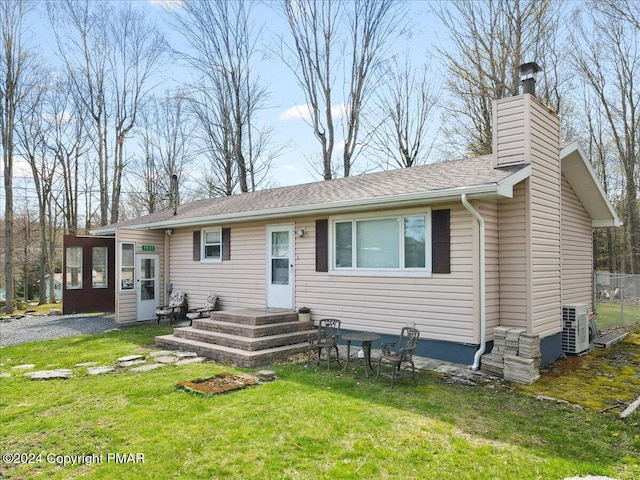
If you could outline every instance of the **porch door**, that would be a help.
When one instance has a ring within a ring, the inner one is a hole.
[[[292,309],[294,305],[294,225],[273,225],[267,227],[267,290],[266,294],[267,298],[267,307],[284,308]]]
[[[155,310],[159,305],[159,273],[158,271],[159,259],[158,255],[151,255],[145,254],[136,256],[137,301],[137,321],[143,321],[155,318]]]

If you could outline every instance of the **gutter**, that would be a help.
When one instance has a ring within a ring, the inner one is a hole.
[[[466,193],[461,194],[461,200],[464,206],[478,222],[480,233],[479,244],[480,270],[479,274],[480,278],[480,347],[476,352],[474,358],[474,362],[470,369],[475,371],[479,368],[480,362],[480,357],[484,354],[486,347],[486,277],[485,272],[486,268],[485,255],[485,222],[483,218],[475,208],[468,202]]]

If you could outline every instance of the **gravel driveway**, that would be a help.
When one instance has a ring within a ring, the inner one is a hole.
[[[77,315],[55,316],[32,316],[28,315],[20,319],[0,320],[0,347],[41,340],[46,340],[85,334],[93,334],[121,328],[127,325],[115,324],[114,315]]]

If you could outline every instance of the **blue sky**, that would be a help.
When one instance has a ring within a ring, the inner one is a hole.
[[[286,185],[310,182],[321,179],[318,173],[313,171],[309,158],[320,156],[320,148],[310,126],[303,120],[305,97],[292,72],[272,51],[279,35],[287,41],[291,38],[286,23],[266,2],[256,5],[256,22],[258,26],[263,22],[261,54],[255,68],[268,86],[270,93],[268,105],[261,114],[263,123],[274,126],[276,133],[275,143],[286,146],[282,155],[274,161],[270,177],[273,185]],[[398,39],[392,47],[395,53],[410,52],[416,65],[428,62],[429,52],[434,50],[433,44],[441,44],[446,36],[434,15],[429,12],[431,2],[424,0],[414,0],[409,2],[410,13],[409,18],[413,23],[412,36]],[[31,43],[37,45],[40,55],[52,65],[56,62],[53,50],[54,40],[43,6],[41,10],[31,15],[28,27],[34,35]],[[147,12],[165,32],[170,43],[174,45],[180,42],[180,36],[171,30],[163,18],[165,14],[162,9],[163,0],[132,0],[133,4]],[[178,64],[171,64],[163,71],[168,74],[158,86],[159,94],[185,80],[185,72]],[[375,167],[368,163],[366,155],[360,155],[355,171],[370,170]],[[339,110],[341,101],[337,96],[335,109]],[[16,176],[20,176],[22,170],[16,167]],[[133,150],[135,145],[128,145],[128,152]],[[341,140],[341,134],[337,134],[337,140]]]

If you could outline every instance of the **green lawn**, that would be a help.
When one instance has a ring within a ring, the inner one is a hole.
[[[624,304],[624,316],[621,311],[621,307],[619,302],[598,302],[596,306],[598,330],[607,329],[615,327],[628,326],[633,324],[640,323],[640,305],[629,303]]]
[[[417,389],[406,379],[391,390],[387,381],[363,380],[361,370],[345,373],[314,368],[308,371],[301,362],[273,365],[279,378],[274,382],[223,395],[205,398],[175,389],[176,382],[213,375],[222,371],[245,372],[210,362],[138,373],[123,370],[97,377],[85,376],[79,368],[69,380],[33,381],[13,371],[12,378],[0,379],[0,442],[2,454],[24,453],[34,463],[18,464],[0,463],[0,478],[194,479],[235,478],[283,479],[352,478],[391,479],[555,479],[588,474],[613,476],[622,480],[640,478],[640,412],[620,422],[616,412],[601,414],[537,401],[533,396],[503,387],[490,388],[449,385],[437,376],[421,372]],[[167,327],[146,325],[104,334],[28,344],[0,349],[0,372],[10,372],[13,365],[35,362],[37,369],[72,368],[77,363],[90,360],[112,365],[118,356],[146,352],[155,335],[167,332]],[[61,465],[66,454],[68,463],[81,454],[80,465]]]

